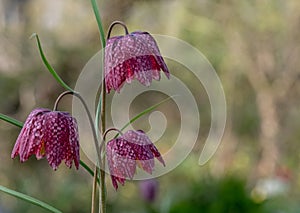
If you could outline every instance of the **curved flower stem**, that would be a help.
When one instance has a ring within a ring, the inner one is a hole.
[[[127,36],[129,34],[127,26],[125,25],[126,24],[120,21],[114,21],[110,26],[108,31],[107,40],[110,38],[111,32],[114,26],[118,24],[124,27],[125,33]]]
[[[108,129],[104,132],[103,136],[103,140],[105,141],[106,135],[111,131],[116,131],[121,135],[123,135],[122,131],[116,128],[113,127]]]
[[[101,157],[99,147],[99,143],[97,138],[96,129],[95,131],[93,120],[90,112],[86,103],[79,93],[75,93],[71,91],[66,91],[62,93],[61,93],[57,99],[55,103],[54,108],[53,110],[56,111],[58,106],[58,104],[62,98],[66,95],[72,95],[76,97],[80,100],[83,105],[88,116],[88,117],[91,127],[94,140],[94,143],[97,155],[97,159],[100,163]]]
[[[110,128],[106,130],[103,134],[103,138],[100,145],[100,150],[102,150],[102,146],[105,144],[106,136],[110,131],[117,131],[118,133],[118,135],[122,135],[123,134],[122,131],[119,130],[119,129],[112,127],[114,128]]]
[[[94,143],[97,155],[97,159],[98,165],[102,162],[101,159],[101,153],[99,148],[99,144],[97,134],[93,121],[91,114],[84,99],[79,95],[81,94],[70,92],[72,91],[65,91],[58,97],[54,105],[54,110],[57,110],[58,104],[62,98],[66,95],[70,94],[75,96],[80,99],[85,109],[88,116],[89,121],[91,126],[94,139]],[[92,195],[92,201],[91,212],[93,213],[97,210],[95,210],[96,204],[96,193],[98,174],[98,170],[97,165],[95,166],[93,182]],[[100,188],[103,183],[103,178],[102,180],[100,175]],[[100,212],[100,207],[99,210]]]

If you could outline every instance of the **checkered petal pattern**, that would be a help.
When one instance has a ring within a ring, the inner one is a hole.
[[[137,79],[142,84],[149,87],[153,79],[160,80],[160,70],[162,70],[169,79],[170,74],[166,64],[153,37],[149,33],[137,31],[123,36],[115,36],[107,40],[105,51],[105,59],[104,64],[105,74],[106,92],[109,93],[113,89],[119,92],[125,82],[131,83],[133,79]]]
[[[66,166],[70,168],[74,162],[76,168],[79,169],[79,139],[77,123],[75,118],[71,117],[69,113],[66,112],[52,111],[48,109],[39,108],[33,110],[29,115],[25,122],[23,127],[17,139],[11,155],[12,159],[19,155],[21,163],[28,160],[31,155],[36,155],[36,159],[40,159],[46,157],[51,167],[52,167],[55,171],[64,159]]]
[[[121,136],[108,142],[106,150],[107,161],[113,185],[117,191],[118,186],[118,182],[124,185],[126,178],[132,179],[136,171],[136,165],[140,166],[143,170],[151,174],[154,168],[154,160],[155,156],[165,167],[164,161],[157,149],[148,137],[143,131],[140,130],[136,131],[130,130]]]

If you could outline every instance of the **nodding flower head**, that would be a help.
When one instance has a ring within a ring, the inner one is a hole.
[[[122,23],[126,30],[126,35],[108,38],[105,50],[105,59],[104,64],[105,74],[106,92],[109,93],[111,89],[115,89],[118,93],[125,82],[130,83],[133,79],[137,79],[142,84],[146,86],[150,85],[153,79],[160,80],[160,70],[162,70],[169,79],[170,74],[166,64],[153,37],[147,32],[141,32],[139,31],[128,34],[126,26]],[[109,32],[109,36],[112,28],[115,24],[112,24]]]
[[[165,165],[164,161],[156,147],[154,145],[143,131],[136,131],[130,130],[121,136],[108,142],[106,150],[106,154],[110,173],[113,185],[117,191],[118,186],[118,182],[124,185],[126,178],[132,179],[136,171],[136,165],[140,166],[143,170],[151,174],[154,168],[154,160],[155,156],[163,165]]]
[[[20,157],[20,161],[23,162],[27,160],[31,155],[35,155],[38,160],[46,156],[50,166],[55,170],[57,169],[60,163],[64,160],[66,164],[70,169],[74,160],[75,167],[78,169],[79,165],[79,140],[77,123],[75,118],[71,117],[68,112],[52,111],[48,109],[39,108],[33,110],[29,115],[25,122],[23,127],[17,139],[11,155],[12,159],[19,155]]]

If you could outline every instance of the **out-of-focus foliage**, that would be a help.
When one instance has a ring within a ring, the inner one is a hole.
[[[199,183],[193,184],[186,189],[188,193],[184,198],[179,198],[177,202],[170,208],[170,213],[189,212],[194,212],[201,211],[209,213],[220,213],[229,212],[234,213],[245,212],[262,212],[262,204],[256,204],[245,190],[245,182],[242,181],[235,178],[227,177],[223,179],[218,181],[212,179],[208,180],[203,180]]]
[[[188,159],[173,171],[159,178],[159,195],[153,204],[144,203],[140,198],[136,182],[129,182],[116,193],[108,180],[108,199],[110,212],[186,212],[185,208],[194,208],[188,212],[299,212],[300,171],[299,167],[300,87],[299,81],[300,53],[299,41],[300,37],[300,0],[259,0],[251,1],[229,0],[146,1],[138,0],[125,1],[117,0],[106,1],[102,0],[99,4],[105,29],[116,19],[126,22],[130,31],[141,30],[177,37],[188,42],[200,50],[214,66],[222,82],[226,96],[227,106],[227,124],[222,143],[211,161],[203,167],[198,166],[197,160],[210,127],[210,109],[209,100],[199,81],[184,67],[174,62],[167,60],[171,73],[180,78],[188,87],[194,95],[199,107],[201,118],[201,128],[198,141]],[[34,107],[45,107],[52,108],[55,99],[63,90],[47,72],[39,56],[35,41],[27,39],[34,32],[39,34],[47,58],[60,75],[70,86],[74,86],[77,78],[86,62],[100,49],[99,35],[89,1],[57,0],[0,0],[0,111],[22,121]],[[33,196],[51,204],[65,212],[89,212],[92,179],[83,169],[69,170],[62,166],[56,172],[52,171],[45,160],[37,161],[33,158],[23,164],[10,159],[10,153],[20,130],[0,120],[0,184]],[[170,125],[164,137],[158,142],[166,152],[178,134],[180,117],[174,102],[158,108],[165,113]],[[0,212],[41,212],[41,209],[0,193]],[[166,98],[163,94],[154,93],[148,100],[137,97],[131,110],[132,115]],[[59,107],[63,110],[70,110],[71,105],[70,99],[65,99]],[[133,126],[145,129],[149,128],[149,122],[140,120]],[[123,33],[122,29],[115,28],[113,34]],[[228,178],[233,177],[237,174],[239,178]],[[83,139],[82,143],[89,143]],[[87,160],[82,152],[83,159]]]

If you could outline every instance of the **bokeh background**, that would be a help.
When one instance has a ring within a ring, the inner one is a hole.
[[[108,212],[221,212],[300,212],[299,198],[300,180],[299,162],[300,134],[300,86],[299,82],[300,52],[300,0],[255,0],[251,1],[229,0],[177,0],[173,1],[111,0],[110,1],[98,1],[105,30],[113,20],[121,20],[127,24],[130,31],[143,30],[153,33],[174,36],[191,44],[204,54],[216,70],[223,84],[227,102],[227,124],[222,142],[217,152],[209,162],[203,166],[198,166],[198,159],[210,126],[210,107],[205,91],[193,75],[178,65],[167,60],[171,73],[181,78],[195,95],[201,116],[201,128],[198,139],[193,151],[181,165],[171,172],[156,179],[154,185],[147,185],[146,191],[154,190],[155,197],[151,201],[144,199],[141,193],[142,182],[129,181],[115,193],[109,179],[107,179],[108,201]],[[43,47],[48,59],[56,70],[69,85],[74,86],[82,68],[86,63],[101,47],[95,19],[89,1],[77,0],[0,0],[0,111],[23,122],[31,110],[36,107],[52,108],[56,98],[63,89],[48,73],[41,60],[34,40],[29,40],[30,35],[35,32],[39,34]],[[38,161],[33,157],[23,165],[16,159],[11,161],[10,154],[20,129],[0,120],[0,184],[35,197],[51,204],[64,212],[90,212],[92,178],[84,169],[68,169],[63,165],[54,173],[45,159]],[[21,212],[47,212],[40,208],[0,192],[0,213]],[[133,115],[165,98],[162,94],[150,94],[146,100],[140,97],[135,100],[131,110]],[[159,110],[166,113],[169,124],[176,124],[180,119],[175,103],[160,106]],[[179,126],[172,125],[157,146],[163,151],[168,148],[163,142],[170,145]],[[66,98],[59,107],[63,110],[71,110],[71,99]],[[136,128],[150,128],[146,118],[134,124]],[[82,152],[82,160],[92,165]],[[114,30],[114,34],[123,33],[122,28]]]

